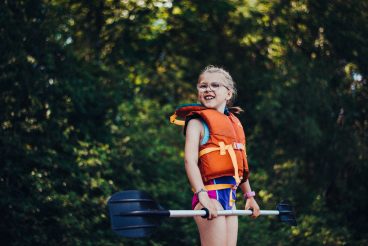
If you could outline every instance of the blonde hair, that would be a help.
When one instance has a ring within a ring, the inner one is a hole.
[[[237,91],[235,83],[232,77],[229,72],[224,69],[223,68],[212,65],[209,65],[204,68],[200,74],[201,75],[205,73],[219,73],[223,75],[225,79],[226,86],[232,91],[232,96],[226,105],[231,112],[239,114],[240,113],[244,111],[242,108],[238,107],[234,107],[232,106],[237,95]]]

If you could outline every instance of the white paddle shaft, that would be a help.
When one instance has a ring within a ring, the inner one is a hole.
[[[202,216],[206,215],[206,211],[202,210],[169,210],[170,214],[170,217],[175,218],[189,217],[198,216]],[[220,210],[222,211],[218,211],[218,215],[221,216],[237,216],[252,215],[253,211],[249,210]],[[277,210],[260,210],[260,215],[279,215],[279,211]]]

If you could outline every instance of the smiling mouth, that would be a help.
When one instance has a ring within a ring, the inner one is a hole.
[[[210,100],[216,98],[213,96],[205,96],[204,99],[206,100]]]

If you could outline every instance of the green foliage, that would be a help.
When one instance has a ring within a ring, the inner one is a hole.
[[[183,156],[184,139],[180,128],[169,124],[168,117],[181,102],[195,102],[195,84],[199,71],[207,64],[221,65],[228,69],[237,83],[239,96],[236,103],[247,110],[241,117],[246,128],[252,187],[258,191],[258,201],[262,208],[270,209],[282,199],[289,199],[295,205],[299,223],[298,228],[289,228],[272,219],[262,218],[255,220],[240,217],[238,245],[367,245],[367,196],[368,158],[367,73],[368,7],[365,1],[224,1],[172,1],[168,0],[116,1],[21,1],[0,2],[0,89],[0,150],[2,167],[0,173],[0,203],[3,219],[0,228],[0,235],[3,241],[13,245],[188,245],[199,244],[195,222],[190,219],[166,220],[151,238],[142,240],[120,239],[111,231],[105,202],[112,193],[122,190],[138,189],[147,191],[167,209],[190,209],[191,191],[184,171]]]

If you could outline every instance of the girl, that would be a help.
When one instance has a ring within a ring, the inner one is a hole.
[[[185,129],[186,136],[185,147],[185,167],[188,178],[195,193],[192,202],[192,208],[196,210],[206,208],[210,211],[208,220],[198,217],[194,218],[200,233],[201,245],[237,245],[238,216],[217,216],[217,211],[235,209],[236,190],[239,185],[246,200],[245,209],[253,209],[253,219],[259,216],[259,207],[254,198],[255,193],[251,189],[248,177],[249,172],[246,158],[245,143],[245,136],[240,122],[230,111],[237,113],[243,111],[238,107],[229,108],[236,93],[235,83],[229,73],[223,69],[213,66],[207,66],[199,76],[197,87],[198,93],[198,99],[201,104],[197,110],[193,110],[186,116]]]

